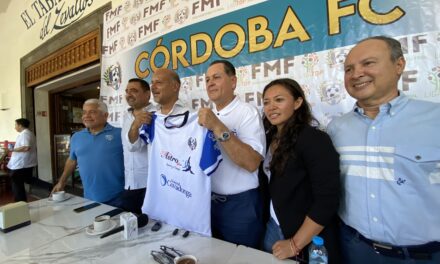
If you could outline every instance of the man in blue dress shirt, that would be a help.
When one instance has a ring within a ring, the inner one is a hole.
[[[347,92],[358,101],[352,111],[332,121],[328,127],[328,132],[340,154],[342,180],[344,191],[340,207],[342,247],[345,263],[357,264],[385,263],[389,264],[418,263],[440,263],[440,141],[437,137],[440,133],[440,104],[410,99],[398,90],[398,81],[405,67],[405,62],[400,43],[392,38],[379,36],[361,40],[349,53],[345,62],[345,84]]]

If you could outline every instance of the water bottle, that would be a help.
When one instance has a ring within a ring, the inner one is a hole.
[[[327,264],[328,262],[328,256],[326,248],[324,246],[324,239],[318,236],[314,236],[312,240],[312,242],[309,247],[309,264]]]

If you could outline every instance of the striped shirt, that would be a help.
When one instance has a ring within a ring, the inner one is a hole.
[[[332,139],[335,146],[340,154],[343,193],[340,210],[340,217],[348,225],[354,228],[367,238],[394,245],[418,245],[433,241],[440,241],[440,212],[440,139],[440,104],[410,99],[401,93],[398,97],[380,107],[380,112],[375,119],[371,119],[364,114],[363,109],[355,106],[353,111],[333,120],[328,127],[328,132]]]

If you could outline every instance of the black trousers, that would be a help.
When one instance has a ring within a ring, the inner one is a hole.
[[[143,204],[146,191],[146,188],[142,188],[140,189],[128,190],[124,190],[121,197],[122,199],[122,208],[126,211],[138,214],[142,213],[141,209]]]
[[[33,167],[29,167],[29,168],[18,169],[14,170],[10,170],[9,174],[11,178],[12,184],[12,190],[14,195],[14,199],[17,203],[19,201],[23,201],[27,202],[27,197],[25,187],[25,182],[30,183],[32,178],[33,171]]]

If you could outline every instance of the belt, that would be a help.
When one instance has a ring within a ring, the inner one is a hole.
[[[408,258],[422,260],[428,260],[432,259],[432,254],[440,252],[440,242],[435,241],[420,245],[410,246],[397,246],[371,240],[365,237],[353,228],[343,223],[342,224],[343,228],[346,228],[362,241],[374,249],[376,253],[382,255],[402,259]]]
[[[219,202],[224,203],[228,201],[229,200],[234,200],[241,199],[244,197],[245,197],[254,192],[258,192],[258,188],[254,188],[256,189],[252,189],[235,194],[227,195],[220,194],[212,192],[211,195],[211,201]]]

